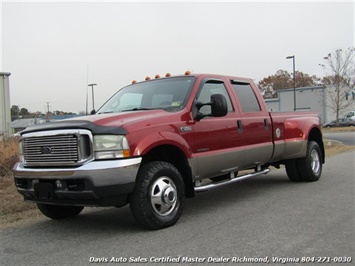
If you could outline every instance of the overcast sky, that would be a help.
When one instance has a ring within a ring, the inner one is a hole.
[[[287,60],[285,56],[296,55],[296,70],[321,77],[325,74],[318,64],[324,62],[323,57],[338,48],[345,49],[354,45],[354,2],[301,2],[297,3],[285,2],[230,2],[226,3],[212,2],[160,2],[151,3],[111,2],[107,3],[89,2],[52,2],[48,3],[10,2],[5,0],[2,4],[2,43],[1,72],[10,72],[10,87],[11,105],[17,105],[32,112],[38,111],[45,112],[48,101],[51,111],[58,110],[76,112],[85,111],[87,87],[87,83],[97,83],[95,90],[95,108],[99,107],[118,89],[128,84],[134,79],[143,80],[145,76],[164,75],[168,72],[174,75],[182,74],[187,70],[197,73],[212,73],[233,75],[253,78],[257,82],[281,69],[292,72],[292,60]],[[89,90],[89,110],[92,109],[91,90]]]

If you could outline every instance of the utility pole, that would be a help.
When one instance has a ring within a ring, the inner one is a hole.
[[[294,111],[298,110],[297,109],[296,104],[296,83],[295,68],[295,56],[293,55],[291,56],[287,56],[286,59],[293,59],[293,80],[294,86],[293,90],[294,98]]]
[[[88,84],[88,86],[92,88],[92,98],[93,110],[95,110],[94,103],[94,86],[97,86],[97,84],[91,83],[93,84]]]
[[[86,110],[85,114],[88,115],[88,87],[86,87]],[[89,66],[87,63],[87,80],[86,84],[89,84],[88,79],[89,81]]]
[[[50,113],[49,115],[50,112],[49,107],[50,109],[50,104],[49,106],[50,102],[46,102],[47,111],[46,116],[46,122],[50,122]]]
[[[47,108],[47,113],[49,113],[49,112],[50,104],[49,106],[50,102],[46,102]]]

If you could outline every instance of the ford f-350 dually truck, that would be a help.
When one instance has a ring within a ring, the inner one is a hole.
[[[268,173],[270,166],[278,167],[284,163],[288,178],[295,182],[313,182],[320,178],[325,157],[319,116],[314,112],[291,112],[269,113],[257,87],[251,79],[224,75],[184,73],[186,75],[158,77],[140,82],[135,82],[119,90],[93,115],[32,126],[21,132],[20,147],[20,160],[13,169],[16,187],[26,201],[37,203],[39,210],[50,219],[61,219],[76,216],[87,206],[123,206],[129,203],[132,214],[141,226],[151,229],[159,229],[171,226],[177,222],[183,211],[185,198],[195,196],[195,192],[212,189],[251,177]]]

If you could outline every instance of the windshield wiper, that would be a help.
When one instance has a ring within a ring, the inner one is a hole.
[[[130,109],[123,110],[120,112],[134,111],[149,110],[153,110],[160,109],[162,108],[134,108]]]
[[[104,114],[113,113],[113,111],[106,111],[104,112],[100,112],[96,114]]]

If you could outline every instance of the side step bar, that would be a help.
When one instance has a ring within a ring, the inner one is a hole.
[[[228,184],[237,182],[253,177],[264,174],[266,174],[271,171],[268,168],[263,170],[262,170],[249,174],[244,175],[234,178],[224,181],[216,183],[212,183],[205,185],[197,186],[194,188],[195,192],[200,192],[205,191],[223,186]]]

